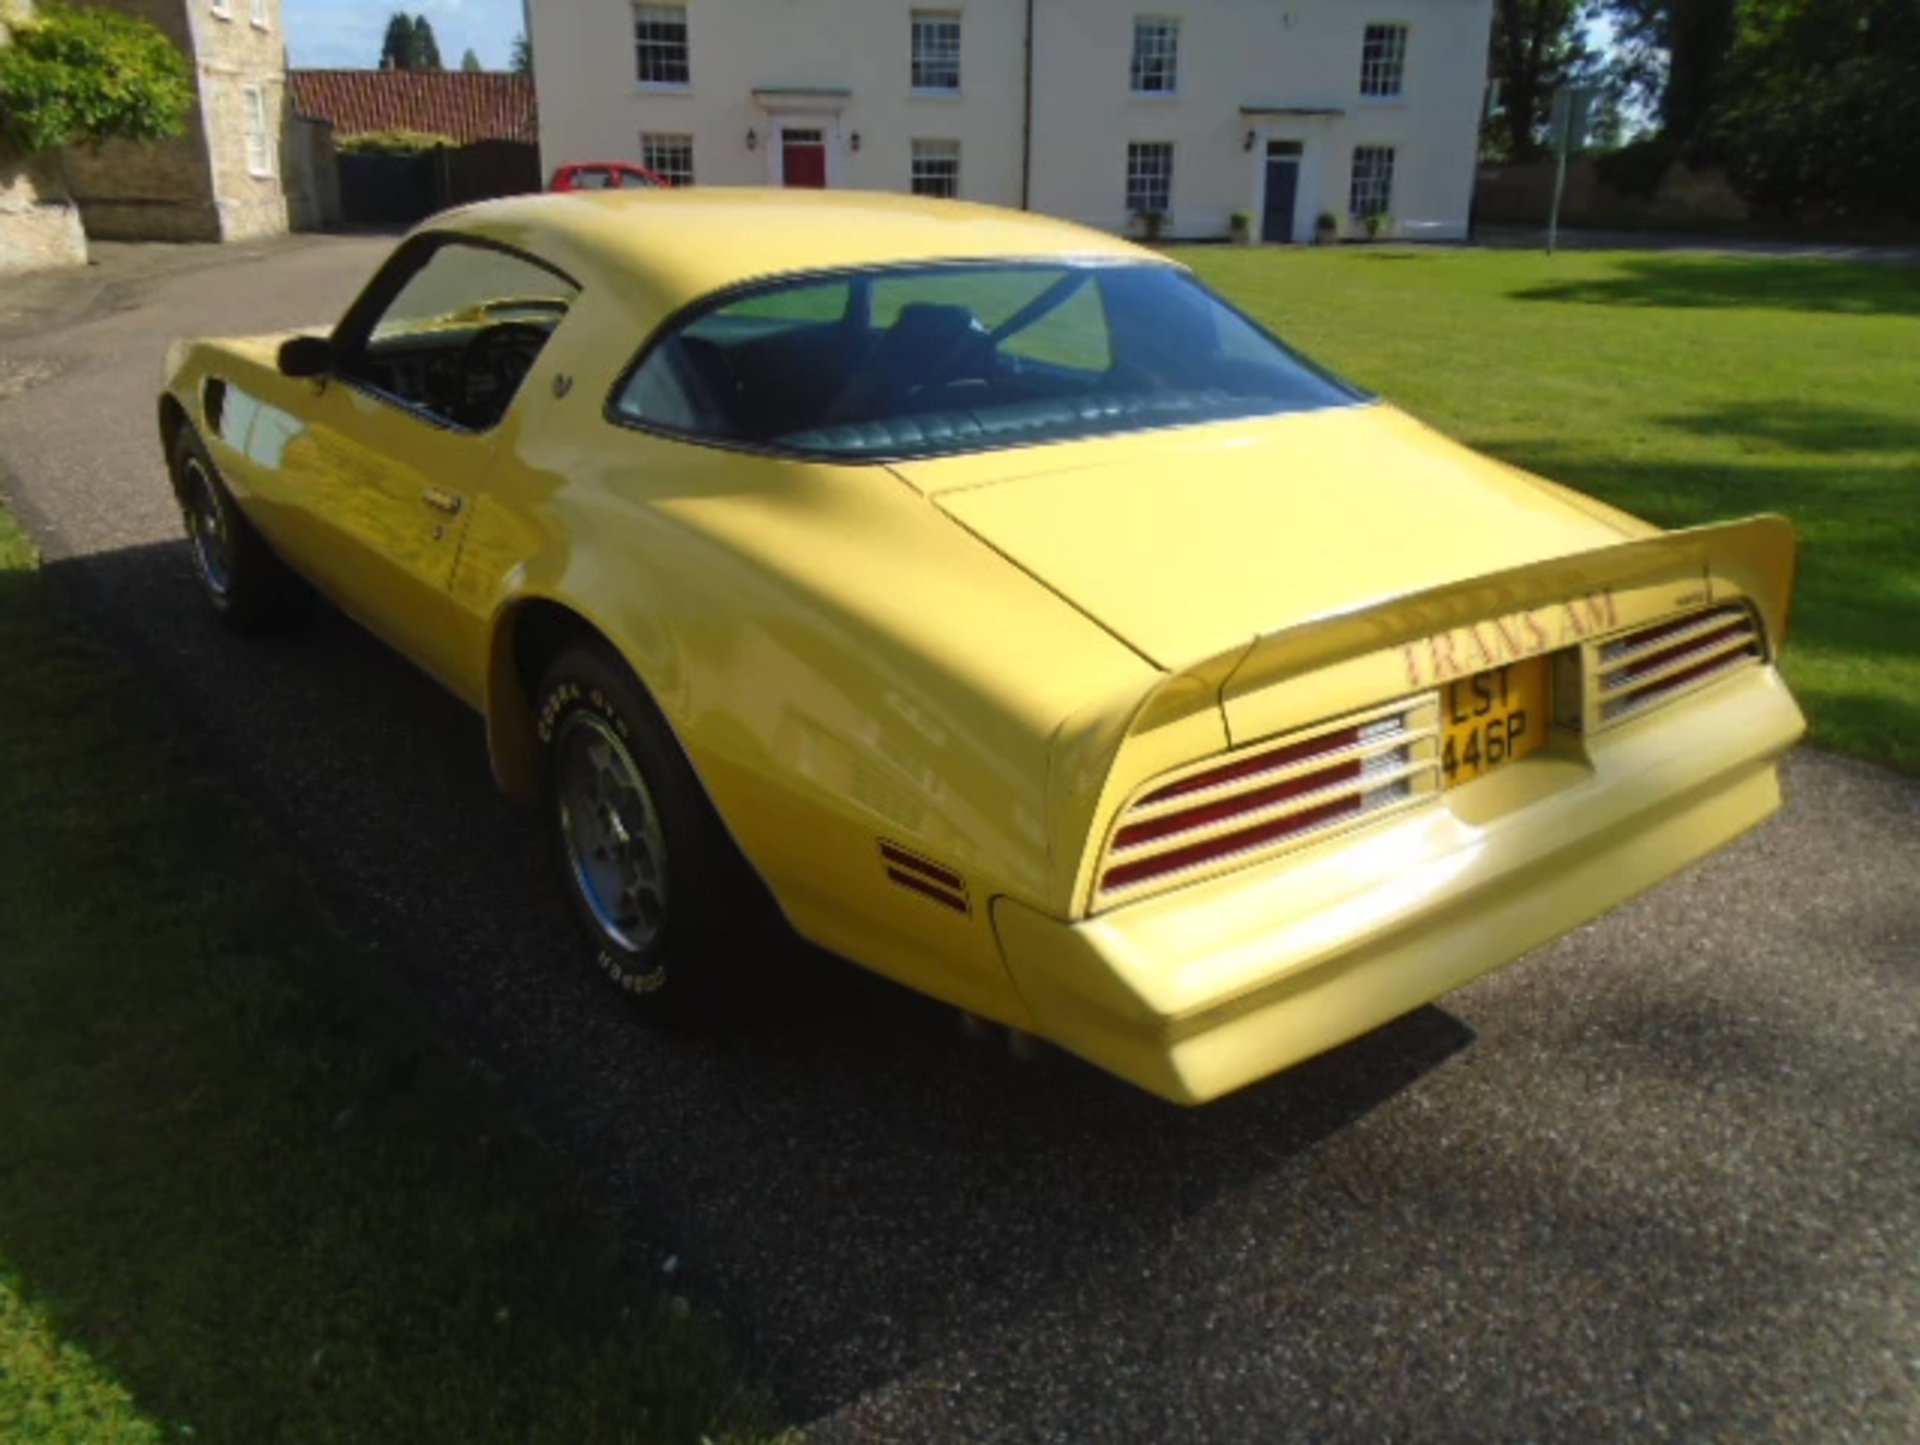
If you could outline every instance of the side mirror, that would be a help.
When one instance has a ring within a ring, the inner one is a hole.
[[[278,370],[286,377],[321,377],[331,371],[334,364],[334,353],[328,338],[313,336],[294,336],[282,343],[277,356]]]

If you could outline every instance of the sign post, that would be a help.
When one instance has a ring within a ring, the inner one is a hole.
[[[1554,91],[1549,120],[1550,143],[1556,155],[1556,170],[1547,237],[1547,255],[1552,256],[1556,252],[1559,217],[1564,193],[1568,156],[1584,148],[1587,127],[1595,92],[1592,87],[1563,86]]]

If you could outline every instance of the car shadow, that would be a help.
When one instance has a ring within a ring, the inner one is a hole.
[[[999,1034],[970,1039],[952,1011],[796,943],[780,955],[791,980],[774,1006],[724,1034],[677,1035],[650,1029],[577,956],[563,902],[548,881],[537,820],[492,791],[479,721],[348,621],[326,611],[306,635],[272,644],[234,640],[202,613],[183,544],[167,543],[48,563],[46,576],[151,686],[184,752],[251,802],[308,872],[343,935],[401,1009],[497,1079],[615,1236],[637,1282],[669,1282],[721,1317],[750,1374],[771,1385],[786,1419],[809,1421],[1034,1312],[1153,1272],[1188,1220],[1253,1181],[1293,1170],[1317,1144],[1355,1125],[1472,1043],[1473,1031],[1446,1011],[1428,1006],[1334,1052],[1200,1110],[1178,1110],[1057,1052],[1016,1059]],[[217,1262],[220,1240],[197,1242]]]

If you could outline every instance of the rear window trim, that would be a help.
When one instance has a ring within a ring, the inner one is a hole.
[[[1197,277],[1189,268],[1174,261],[1096,254],[1067,253],[985,257],[931,258],[781,273],[751,278],[705,294],[673,310],[656,325],[609,387],[603,404],[602,419],[615,427],[690,445],[758,457],[856,467],[985,454],[1248,421],[1285,413],[1255,413],[1245,416],[1180,421],[1127,428],[1120,431],[1037,440],[1022,438],[953,450],[930,451],[916,448],[855,454],[714,436],[641,417],[620,408],[619,398],[658,348],[704,315],[756,296],[813,284],[883,278],[929,271],[999,270],[1014,267],[1065,267],[1103,270],[1164,268],[1200,285],[1205,294],[1304,369],[1347,396],[1349,408],[1374,404],[1379,398],[1291,346]]]

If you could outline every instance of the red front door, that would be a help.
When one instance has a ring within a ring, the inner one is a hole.
[[[785,187],[822,188],[826,187],[826,150],[823,133],[819,130],[785,130],[782,136],[782,176]]]

